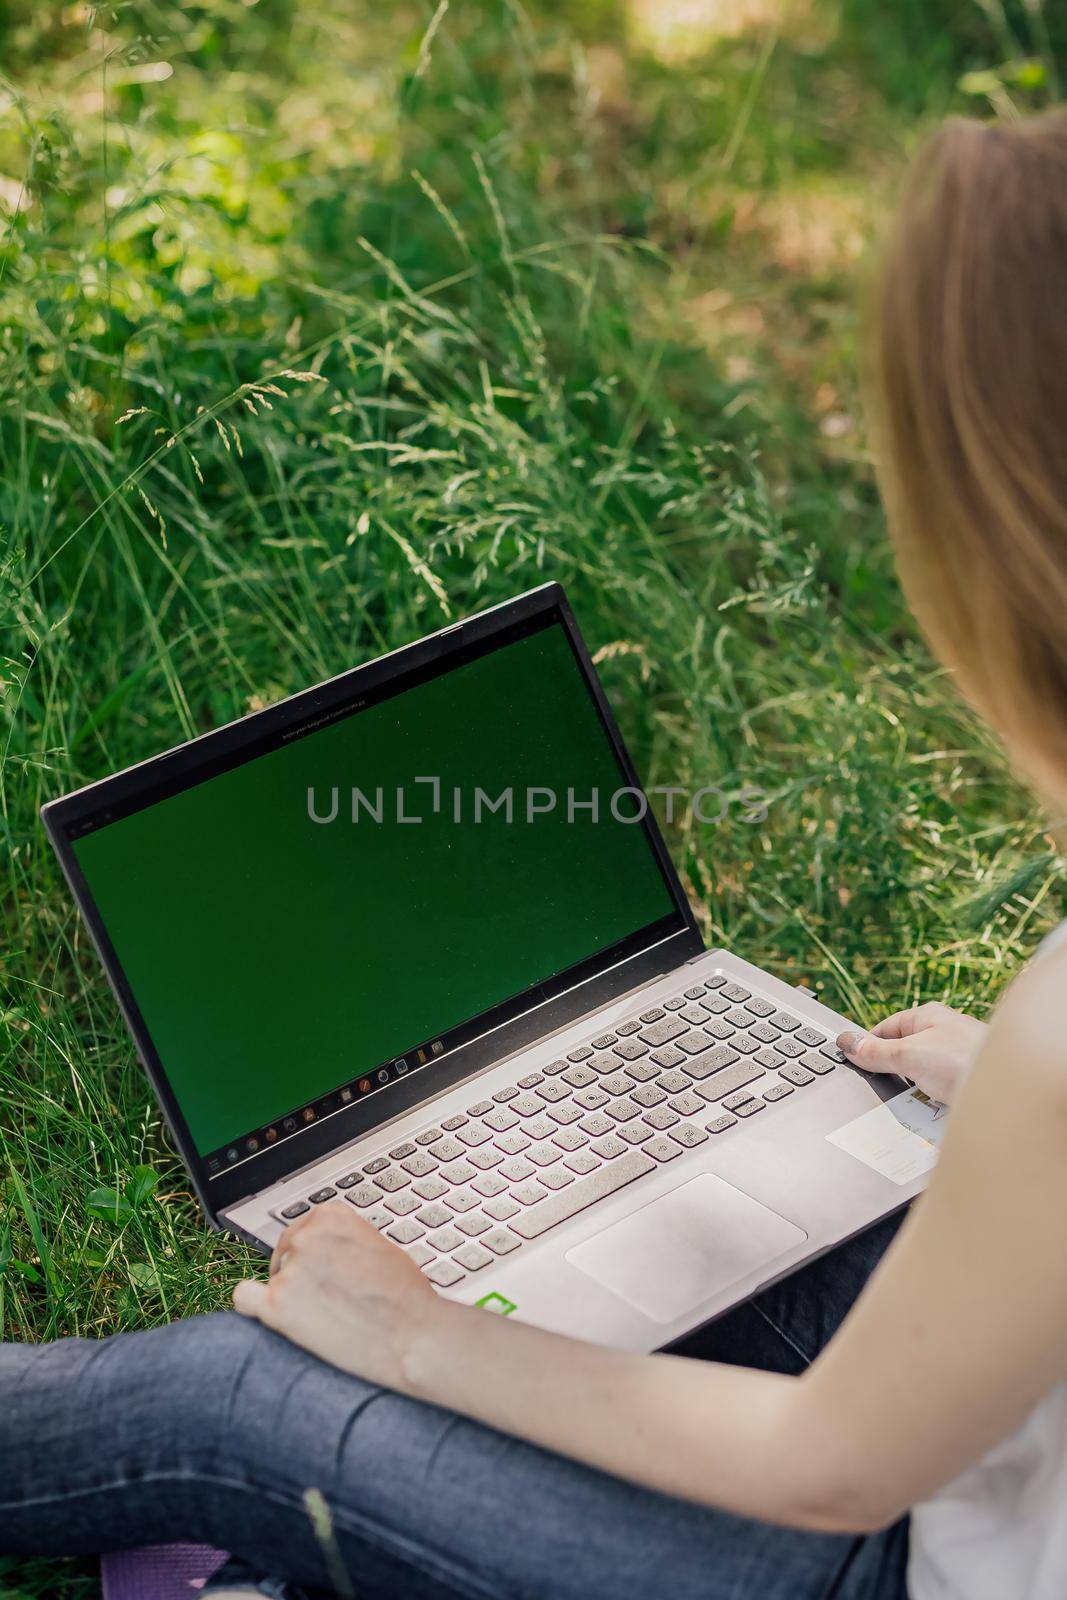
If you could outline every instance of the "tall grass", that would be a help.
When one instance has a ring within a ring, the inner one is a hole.
[[[331,8],[220,3],[171,14],[146,6],[90,14],[66,28],[12,12],[19,77],[0,116],[0,169],[17,176],[0,253],[0,509],[5,676],[0,796],[3,836],[3,1030],[0,1051],[0,1324],[7,1339],[105,1333],[221,1305],[248,1262],[241,1246],[205,1233],[36,817],[41,801],[552,576],[566,583],[647,782],[762,787],[773,796],[766,824],[676,825],[670,841],[706,933],[868,1022],[881,1010],[935,995],[983,1011],[1054,915],[1061,869],[1042,823],[916,639],[897,593],[862,439],[835,454],[779,373],[763,394],[694,335],[686,308],[711,285],[758,302],[752,240],[722,218],[746,185],[781,184],[781,162],[759,166],[774,116],[751,92],[761,43],[744,39],[670,83],[662,64],[632,61],[631,104],[605,109],[590,88],[590,54],[558,20],[534,22],[509,4],[464,17],[415,11],[339,20]],[[737,188],[682,231],[656,119],[700,116],[708,84],[722,86],[706,122],[710,163],[732,148]],[[850,359],[854,282],[817,276],[763,285],[785,305],[819,299],[821,361]],[[844,133],[803,124],[785,182],[852,159]],[[34,1564],[9,1572],[12,1594],[89,1593],[84,1573]],[[811,57],[783,42],[766,93],[791,96]],[[624,198],[645,192],[650,204],[627,215]]]

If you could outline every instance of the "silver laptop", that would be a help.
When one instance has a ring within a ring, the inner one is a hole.
[[[846,1064],[832,1041],[847,1021],[803,991],[720,948],[707,951],[562,589],[551,583],[43,807],[43,817],[209,1220],[269,1252],[287,1226],[319,1205],[349,1206],[412,1257],[442,1294],[556,1330],[630,1349],[661,1348],[906,1202],[923,1185],[930,1145],[897,1113],[901,1082],[868,1079]]]

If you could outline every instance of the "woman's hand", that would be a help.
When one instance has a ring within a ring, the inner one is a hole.
[[[933,1099],[950,1105],[966,1078],[989,1030],[987,1025],[940,1002],[933,1002],[888,1016],[867,1034],[844,1032],[837,1039],[838,1046],[853,1063],[868,1072],[891,1072],[907,1077]]]
[[[234,1290],[234,1307],[337,1367],[401,1392],[407,1388],[405,1360],[442,1304],[426,1277],[405,1254],[348,1206],[329,1202],[286,1229],[272,1256],[269,1281],[246,1280]]]

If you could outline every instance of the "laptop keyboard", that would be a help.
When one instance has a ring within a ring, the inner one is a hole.
[[[832,1040],[762,997],[718,973],[599,1033],[558,1059],[418,1133],[273,1213],[286,1224],[324,1203],[343,1199],[411,1256],[437,1287],[449,1288],[712,1137],[719,1137],[824,1075],[846,1060]]]

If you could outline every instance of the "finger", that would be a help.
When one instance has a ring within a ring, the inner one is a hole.
[[[929,1002],[891,1014],[877,1024],[871,1031],[876,1037],[890,1039],[908,1038],[936,1024],[952,1014],[950,1008],[940,1002]]]
[[[233,1301],[235,1310],[245,1316],[266,1320],[269,1308],[270,1292],[267,1284],[258,1280],[245,1280],[238,1283],[233,1292]]]
[[[872,1033],[860,1034],[846,1031],[837,1038],[838,1046],[851,1062],[868,1072],[900,1072],[901,1047],[902,1041],[898,1038],[881,1038]]]

